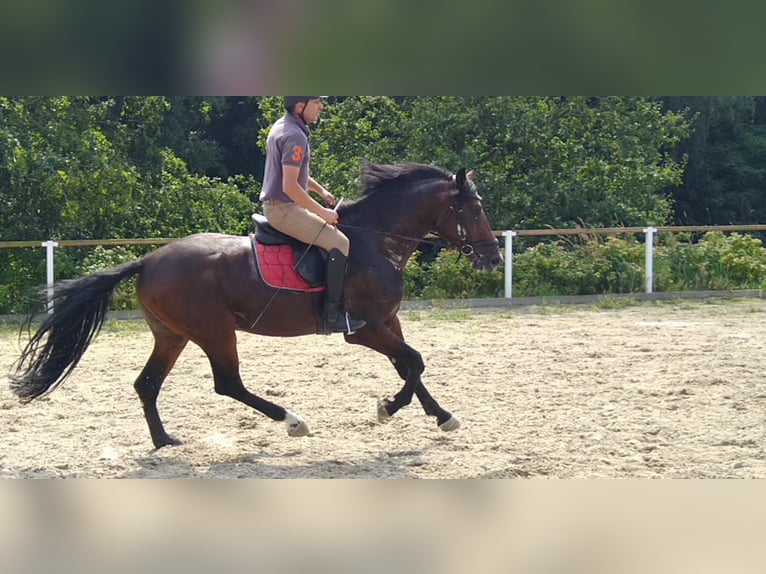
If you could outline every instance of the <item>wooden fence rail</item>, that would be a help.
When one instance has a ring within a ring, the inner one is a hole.
[[[514,231],[516,237],[572,236],[639,234],[644,234],[645,227],[616,227],[614,228],[586,228],[552,229],[518,230]],[[766,225],[728,225],[724,226],[658,226],[654,228],[661,233],[704,233],[716,231],[725,233],[738,232],[766,232]],[[503,237],[508,231],[493,231],[495,237]]]
[[[118,239],[96,240],[66,240],[54,241],[58,247],[84,247],[107,246],[151,245],[163,245],[174,241],[175,239],[160,238],[156,239]],[[34,248],[47,245],[48,242],[34,241],[8,241],[4,242],[0,241],[0,248]]]

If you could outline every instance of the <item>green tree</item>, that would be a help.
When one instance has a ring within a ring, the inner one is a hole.
[[[673,187],[672,193],[676,201],[675,220],[678,224],[700,225],[760,223],[766,220],[766,196],[762,193],[766,183],[766,98],[746,96],[700,96],[696,97],[665,97],[659,98],[668,109],[679,111],[689,117],[693,130],[691,137],[679,145],[677,153],[688,155],[688,165],[681,183]]]
[[[684,168],[683,159],[674,159],[670,152],[690,132],[683,114],[663,110],[659,102],[639,97],[601,97],[424,96],[388,97],[353,96],[331,102],[321,123],[314,131],[314,173],[336,189],[349,185],[361,158],[377,161],[414,161],[437,164],[457,172],[460,167],[476,168],[491,222],[498,228],[587,225],[594,226],[663,224],[672,214],[672,200],[666,192],[668,186],[679,183]],[[280,111],[274,99],[263,103],[270,112]]]
[[[671,202],[664,192],[668,185],[679,182],[684,165],[668,154],[678,142],[688,134],[688,126],[680,114],[663,112],[660,105],[645,98],[627,98],[473,96],[469,97],[421,97],[414,102],[412,116],[413,125],[410,155],[422,161],[430,158],[453,169],[466,165],[477,169],[492,221],[496,226],[511,227],[571,226],[580,223],[595,226],[657,224],[666,222],[671,212]]]
[[[244,232],[249,226],[250,198],[258,194],[258,185],[252,177],[239,176],[225,180],[192,173],[187,164],[169,147],[168,142],[188,153],[196,146],[196,158],[204,157],[204,149],[215,149],[194,135],[201,120],[193,114],[179,113],[177,127],[168,131],[168,114],[172,113],[172,102],[163,97],[1,97],[0,105],[0,240],[95,239],[168,236],[177,237],[200,231]],[[25,290],[44,280],[44,262],[36,252],[3,250],[0,255],[0,310],[18,309]],[[59,276],[78,275],[85,253],[69,249],[59,260]],[[181,120],[184,115],[196,117],[192,120]]]
[[[393,98],[385,96],[352,96],[341,101],[333,100],[328,103],[328,108],[313,136],[313,154],[312,171],[319,181],[327,185],[337,197],[356,198],[359,190],[356,181],[362,159],[384,164],[407,160],[407,115]]]

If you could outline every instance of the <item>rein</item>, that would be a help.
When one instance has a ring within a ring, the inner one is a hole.
[[[477,252],[477,248],[496,245],[497,240],[493,240],[473,241],[468,231],[468,227],[465,223],[465,216],[461,204],[459,195],[445,211],[443,215],[437,221],[436,228],[438,229],[454,210],[457,214],[458,234],[460,238],[460,244],[457,249],[460,255],[468,257],[476,255],[482,259],[485,257]],[[433,245],[437,245],[438,241],[421,238],[413,237],[372,229],[365,227],[339,223],[338,228],[353,229],[384,236],[420,243],[425,243]],[[443,241],[450,242],[439,232],[433,230],[429,232]]]
[[[443,241],[450,242],[438,230],[452,212],[456,213],[457,227],[457,232],[460,242],[458,248],[459,256],[476,256],[482,261],[485,256],[477,252],[477,248],[497,245],[497,239],[491,240],[473,241],[470,235],[469,228],[466,224],[465,213],[462,207],[461,190],[459,190],[453,201],[437,221],[436,226],[437,230],[429,232]],[[352,229],[417,243],[425,243],[437,245],[437,241],[420,237],[412,237],[365,227],[346,224],[338,222],[337,227],[343,229]],[[250,330],[258,324],[282,290],[281,286],[273,294],[260,314],[251,325]],[[294,269],[306,255],[327,224],[326,222],[295,264]],[[480,199],[474,190],[468,199]],[[343,198],[335,205],[335,211],[342,204]]]
[[[408,236],[372,229],[365,227],[339,223],[338,228],[353,229],[385,236],[421,243],[427,243],[436,245],[437,241],[427,239]],[[428,233],[436,235],[441,238],[441,235],[432,231]]]

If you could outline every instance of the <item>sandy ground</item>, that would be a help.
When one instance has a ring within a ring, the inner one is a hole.
[[[405,336],[427,361],[424,382],[438,401],[464,425],[454,433],[441,432],[415,401],[384,425],[376,422],[376,401],[399,390],[401,383],[387,359],[369,350],[347,345],[340,336],[279,340],[241,334],[239,346],[243,378],[249,389],[301,415],[312,429],[309,438],[288,438],[284,427],[232,400],[215,395],[208,361],[197,347],[189,346],[168,378],[160,398],[160,411],[168,432],[185,442],[182,446],[154,451],[133,384],[151,349],[151,335],[140,321],[110,325],[96,340],[71,378],[52,394],[29,405],[20,405],[5,382],[0,388],[0,477],[232,478],[766,478],[766,384],[764,377],[766,301],[748,301],[647,304],[617,309],[565,307],[484,311],[407,312],[402,315]],[[20,349],[14,330],[0,330],[0,365],[8,372]]]

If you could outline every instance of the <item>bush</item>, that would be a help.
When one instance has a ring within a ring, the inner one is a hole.
[[[742,289],[758,289],[766,287],[766,252],[760,239],[734,233],[728,236],[720,232],[709,232],[697,243],[690,243],[688,236],[675,237],[670,236],[666,243],[658,248],[656,253],[657,287],[660,291],[719,290]]]
[[[514,257],[514,293],[519,296],[584,295],[606,293],[627,293],[640,291],[643,285],[644,247],[635,239],[621,239],[617,237],[611,237],[604,241],[592,239],[582,244],[560,241],[553,243],[541,243]]]
[[[46,273],[46,265],[44,253],[41,248],[19,248],[0,251],[0,314],[23,314],[28,312],[36,298],[37,289],[45,283]]]
[[[421,253],[417,253],[410,260],[405,270],[405,298],[410,299],[446,299],[491,298],[502,297],[504,292],[504,275],[502,267],[491,273],[479,273],[473,270],[470,261],[453,250],[441,250],[432,263],[421,262]]]

